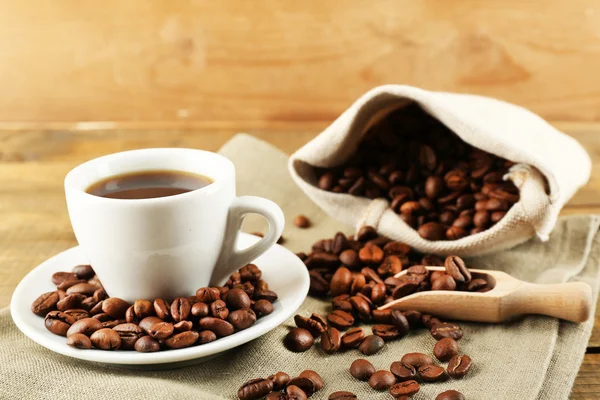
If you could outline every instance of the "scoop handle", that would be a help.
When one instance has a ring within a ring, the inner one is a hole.
[[[512,315],[533,314],[538,314],[550,316],[574,322],[583,322],[589,319],[591,313],[592,303],[592,289],[588,284],[581,282],[570,282],[558,284],[529,284],[523,285],[511,297],[512,307],[509,307]]]

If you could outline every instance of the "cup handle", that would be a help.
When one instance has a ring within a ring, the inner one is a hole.
[[[240,196],[234,200],[229,209],[224,244],[217,264],[210,280],[210,285],[220,285],[235,271],[258,257],[269,249],[278,240],[282,233],[285,223],[284,215],[280,207],[276,203],[264,198],[253,196]],[[240,250],[236,250],[236,245],[238,234],[245,216],[250,213],[255,213],[264,216],[269,224],[269,229],[266,235],[256,243],[246,249]]]

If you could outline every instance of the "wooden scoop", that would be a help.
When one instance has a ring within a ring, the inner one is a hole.
[[[415,310],[453,320],[461,320],[498,323],[515,316],[529,314],[538,314],[550,316],[574,322],[585,322],[590,316],[592,301],[592,291],[590,285],[579,282],[573,282],[558,284],[534,284],[519,280],[501,271],[494,271],[471,269],[472,279],[482,278],[488,281],[488,287],[493,288],[486,293],[459,291],[427,291],[415,293],[398,299],[386,304],[378,309]],[[445,271],[444,267],[428,267],[429,271]],[[396,277],[404,275],[407,271],[401,271]]]

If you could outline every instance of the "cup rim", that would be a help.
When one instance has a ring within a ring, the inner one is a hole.
[[[183,200],[201,194],[216,192],[223,186],[223,179],[213,179],[212,183],[203,187],[187,192],[174,195],[154,198],[130,199],[109,198],[90,194],[84,189],[74,184],[73,180],[77,174],[84,173],[81,171],[90,168],[97,164],[110,159],[127,156],[127,154],[142,153],[171,152],[175,153],[186,152],[193,152],[202,155],[218,158],[226,164],[233,174],[235,174],[235,168],[232,161],[220,154],[205,150],[189,148],[167,147],[161,147],[159,148],[145,148],[129,150],[108,154],[91,159],[79,164],[70,170],[66,175],[64,179],[64,187],[66,192],[70,191],[74,191],[82,195],[90,201],[109,202],[113,204],[128,204],[133,205],[162,203]],[[179,169],[180,171],[191,172],[184,169]]]

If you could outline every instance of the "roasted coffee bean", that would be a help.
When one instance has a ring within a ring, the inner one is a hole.
[[[378,324],[392,324],[392,321],[391,316],[392,310],[388,309],[383,310],[375,309],[371,311],[373,321]]]
[[[193,324],[191,321],[181,321],[175,324],[174,323],[174,328],[175,332],[181,332],[188,331],[192,330]]]
[[[188,347],[193,345],[198,339],[199,333],[195,331],[186,331],[174,335],[169,337],[164,341],[168,348],[177,349]]]
[[[115,297],[111,297],[102,301],[102,311],[117,319],[121,319],[125,317],[125,313],[130,306],[130,304],[124,300]]]
[[[419,227],[417,233],[423,238],[430,241],[437,241],[446,239],[446,226],[442,224],[435,222],[427,222]]]
[[[227,307],[232,311],[241,309],[245,309],[250,308],[251,302],[250,298],[244,290],[238,289],[231,289],[226,293],[225,298],[225,302],[227,303]],[[264,290],[269,290],[265,288]]]
[[[220,299],[220,291],[218,288],[214,287],[203,287],[205,288],[201,288],[196,291],[196,296],[200,302],[206,303],[209,304],[216,300]]]
[[[89,318],[89,314],[86,310],[82,309],[68,309],[70,310],[65,310],[64,313],[65,314],[69,315],[75,322],[81,319],[85,318]]]
[[[379,336],[385,341],[389,341],[400,337],[400,334],[398,330],[394,325],[377,324],[372,326],[372,330],[373,334]]]
[[[452,378],[459,379],[463,377],[467,374],[471,367],[472,361],[470,357],[466,355],[457,355],[451,358],[447,368],[448,376],[449,374]]]
[[[359,258],[363,263],[368,264],[380,264],[383,260],[384,254],[383,250],[379,247],[375,245],[367,245],[363,246],[358,253]]]
[[[292,400],[305,400],[308,398],[305,392],[297,386],[293,385],[288,385],[286,389],[286,391],[287,399]]]
[[[72,270],[72,272],[76,275],[78,279],[88,279],[92,278],[95,274],[95,273],[91,265],[76,265]]]
[[[404,336],[409,333],[410,325],[405,315],[401,311],[397,310],[393,310],[391,313],[390,321],[393,326],[398,330],[400,336]]]
[[[463,332],[459,325],[452,323],[439,323],[431,327],[430,331],[432,336],[437,340],[441,340],[443,338],[451,338],[455,340],[460,340],[463,336]]]
[[[98,320],[101,322],[105,322],[114,320],[114,318],[109,315],[105,313],[99,313],[101,314],[96,314],[91,317]]]
[[[246,281],[255,282],[261,279],[262,273],[258,267],[254,264],[248,264],[239,269],[242,281]]]
[[[352,328],[347,331],[342,337],[342,344],[344,348],[354,348],[358,347],[365,338],[365,335],[362,328],[356,327],[358,328]]]
[[[68,290],[73,286],[81,284],[85,284],[87,286],[82,286],[72,290],[69,294],[74,293],[79,293],[87,295],[92,295],[94,291],[98,289],[98,285],[92,284],[91,281],[87,281],[83,279],[77,279],[75,280],[66,280],[57,286],[57,290],[62,290],[66,292]],[[85,289],[86,293],[82,293]],[[91,291],[91,293],[87,292]]]
[[[471,281],[471,274],[464,261],[460,257],[456,256],[450,256],[445,259],[445,264],[446,273],[451,276],[457,282],[465,283]]]
[[[360,274],[356,274],[353,279],[350,291],[351,294],[356,294],[360,292],[364,287],[366,284],[366,278],[364,275]]]
[[[328,313],[327,319],[328,323],[340,330],[344,330],[349,328],[354,324],[354,320],[353,316],[349,313],[341,310],[333,310],[329,315]]]
[[[111,328],[111,329],[117,326],[117,325],[126,323],[126,320],[124,319],[114,319],[108,321],[102,322],[102,327],[105,328]]]
[[[408,310],[403,312],[404,315],[409,323],[410,330],[411,329],[415,329],[423,325],[422,320],[422,315],[423,314],[418,311],[414,310]]]
[[[52,275],[52,282],[57,286],[66,281],[71,281],[80,279],[84,279],[83,278],[79,278],[74,272],[57,272]]]
[[[346,391],[338,391],[331,393],[328,398],[328,400],[356,400],[359,398],[354,393]]]
[[[90,312],[89,310],[90,315],[94,315],[102,313],[104,313],[103,308],[102,310],[104,300],[97,303],[91,307]],[[82,302],[82,306],[84,303],[85,302]]]
[[[352,283],[352,273],[348,269],[344,267],[340,267],[334,274],[331,280],[330,285],[330,294],[334,297],[343,294],[349,293]]]
[[[428,365],[433,364],[433,359],[428,355],[421,353],[415,352],[413,353],[408,353],[403,356],[400,361],[403,363],[411,365],[417,369],[424,365]]]
[[[274,310],[272,303],[267,300],[257,300],[251,307],[254,312],[255,312],[256,316],[260,318],[260,317],[265,316],[271,314]]]
[[[396,383],[396,379],[392,373],[386,370],[380,370],[373,373],[369,379],[368,384],[374,389],[380,391],[388,390],[390,387]]]
[[[144,300],[135,300],[133,307],[133,311],[136,317],[141,320],[146,317],[154,315],[155,311],[153,305],[150,301]]]
[[[231,312],[228,316],[227,319],[230,324],[237,330],[241,330],[246,329],[250,327],[255,323],[257,318],[255,313],[249,309],[242,309]]]
[[[53,292],[48,292],[41,295],[32,303],[31,310],[34,314],[45,317],[47,313],[55,309],[59,299],[58,293],[55,291]]]
[[[339,261],[343,264],[349,268],[355,269],[361,266],[361,262],[356,251],[352,249],[348,249],[343,251],[342,251],[339,256]]]
[[[433,365],[425,365],[418,368],[419,375],[424,382],[434,382],[443,379],[444,375],[444,370],[441,366]]]
[[[467,285],[467,289],[468,291],[475,292],[486,287],[487,286],[487,282],[485,279],[477,278],[476,279],[472,279]]]
[[[361,273],[365,276],[367,282],[372,282],[375,284],[382,283],[383,281],[376,272],[372,268],[366,267],[361,269]]]
[[[81,304],[81,308],[84,309],[89,312],[98,302],[95,301],[93,297],[89,297],[85,299],[84,299]]]
[[[233,334],[234,328],[232,324],[224,320],[218,318],[210,317],[204,317],[199,320],[199,326],[204,330],[209,330],[215,333],[217,337],[224,337]]]
[[[287,349],[294,352],[303,352],[307,350],[312,346],[314,342],[314,338],[308,330],[300,328],[294,328],[288,332],[284,339],[284,344]]]
[[[257,379],[253,379],[243,384],[239,389],[237,394],[240,400],[256,400],[260,399],[270,393],[273,389],[273,381],[266,379],[261,378]]]
[[[163,299],[155,299],[153,305],[155,313],[158,317],[158,318],[162,319],[166,321],[171,319],[170,310],[170,305]]]
[[[56,307],[59,311],[64,311],[70,309],[75,309],[80,307],[82,302],[85,298],[85,296],[78,294],[70,294],[72,295],[67,295],[62,299],[57,302]]]
[[[306,378],[310,379],[313,382],[314,386],[314,391],[318,391],[322,389],[324,385],[323,379],[321,377],[316,371],[312,370],[306,370],[302,372],[301,372],[299,376],[299,377]]]
[[[67,337],[77,333],[80,333],[89,336],[96,331],[102,328],[102,323],[96,319],[90,318],[83,318],[73,323],[67,332]]]
[[[44,320],[44,324],[47,329],[54,334],[62,336],[66,336],[67,332],[71,326],[76,321],[70,316],[60,311],[50,311],[46,316]]]
[[[187,298],[182,297],[178,297],[172,302],[170,309],[171,316],[174,322],[179,322],[187,319],[190,314],[191,310],[191,305]],[[225,303],[220,300],[214,302],[211,306],[213,310],[213,314],[218,313],[219,318],[225,319],[229,312],[222,309],[228,310],[224,307]],[[218,305],[214,305],[218,303]]]
[[[174,327],[172,323],[167,322],[157,317],[151,317],[147,317],[142,320],[139,325],[147,334],[158,340],[163,340],[172,335],[174,331]]]
[[[465,396],[461,393],[455,390],[448,390],[446,391],[441,393],[434,399],[437,400],[466,400]]]
[[[456,290],[457,284],[453,277],[447,274],[445,274],[433,280],[432,279],[431,290],[437,290],[452,291]]]
[[[92,296],[94,292],[99,288],[93,284],[81,282],[83,283],[78,283],[74,285],[67,288],[60,288],[67,291],[65,292],[68,294],[72,294],[77,293],[88,296]],[[72,282],[76,282],[74,281],[69,281]]]
[[[335,353],[340,349],[341,345],[341,333],[335,328],[331,327],[326,329],[321,335],[321,342],[320,340],[321,347],[326,353],[331,354]]]
[[[273,381],[273,390],[277,391],[285,388],[289,382],[291,378],[290,377],[287,373],[283,372],[277,372],[277,373],[270,376],[266,379]]]
[[[288,382],[288,387],[292,385],[297,387],[300,388],[309,398],[316,390],[315,383],[310,379],[306,377],[303,377],[299,376],[290,380],[289,384]]]
[[[134,349],[139,352],[155,352],[160,350],[160,343],[155,339],[149,336],[143,336],[136,341],[134,345]]]
[[[426,328],[430,329],[435,325],[441,323],[439,319],[428,314],[423,314],[422,317],[422,323]]]
[[[229,311],[226,306],[226,303],[222,300],[217,300],[210,304],[211,315],[216,318],[224,319],[228,319],[227,318],[229,314]],[[173,319],[175,319],[175,316],[173,316]]]
[[[390,370],[394,375],[398,381],[404,381],[414,379],[417,375],[417,371],[415,367],[408,363],[400,361],[396,361],[391,364]]]
[[[366,321],[370,320],[371,316],[371,308],[369,304],[366,300],[361,297],[357,296],[353,296],[348,300],[352,306],[352,308],[355,313],[362,321]]]
[[[395,384],[390,387],[390,393],[393,397],[397,398],[401,398],[402,396],[406,396],[410,397],[419,392],[420,386],[417,381],[413,380],[409,380],[401,382]]]
[[[358,348],[361,353],[365,355],[371,355],[375,354],[381,350],[384,346],[384,340],[380,337],[376,335],[369,335],[361,342]]]
[[[376,284],[372,287],[371,294],[371,299],[373,303],[377,304],[381,304],[385,298],[386,296],[386,288],[385,283],[381,282]]]
[[[210,310],[209,306],[205,303],[201,302],[197,302],[192,306],[191,310],[191,314],[196,317],[202,318],[205,317],[209,315]]]
[[[318,271],[314,270],[309,270],[310,284],[310,288],[309,290],[312,295],[317,296],[323,296],[328,293],[330,288],[329,283]]]
[[[293,318],[298,328],[302,328],[307,330],[315,337],[319,336],[322,333],[327,329],[327,323],[324,318],[317,314],[313,313],[309,318],[297,315]]]
[[[107,328],[103,328],[94,332],[90,337],[93,346],[98,349],[105,350],[117,350],[121,345],[121,341],[120,337],[118,333],[112,329]]]
[[[374,367],[368,360],[362,359],[357,359],[351,364],[350,369],[350,374],[355,378],[362,381],[368,381],[369,379],[376,371]]]
[[[368,296],[367,294],[359,293],[357,293],[356,296],[361,298],[366,301],[369,306],[371,309],[375,309],[376,307]],[[371,284],[371,288],[376,285],[372,284]],[[371,291],[369,291],[368,293],[370,296],[371,292]]]
[[[400,257],[395,255],[390,255],[385,257],[382,263],[378,268],[377,271],[379,275],[386,276],[395,275],[402,271],[403,267],[403,263]]]
[[[419,285],[419,283],[412,281],[404,280],[406,281],[403,281],[393,290],[392,295],[394,299],[398,299],[404,297],[413,293],[418,289]]]
[[[278,298],[277,294],[273,291],[269,290],[256,290],[254,293],[254,299],[256,300],[260,300],[262,299],[267,300],[271,302],[275,302]]]
[[[138,325],[131,323],[126,323],[122,324],[119,324],[112,329],[119,334],[121,341],[121,349],[129,350],[133,349],[135,344],[137,340],[143,336],[143,331]]]
[[[443,338],[437,342],[434,348],[433,353],[437,359],[443,362],[449,361],[450,359],[458,354],[459,348],[458,343],[454,339],[447,337],[449,338]]]
[[[333,310],[341,310],[349,313],[353,312],[353,308],[350,302],[349,301],[350,296],[348,294],[345,294],[334,297],[332,300],[332,306]]]
[[[78,333],[76,334],[70,335],[67,339],[66,344],[72,347],[74,347],[80,349],[88,349],[92,348],[92,343],[89,337],[88,337],[83,334]]]
[[[206,330],[199,332],[198,344],[205,344],[217,340],[217,337],[215,333],[209,330]]]
[[[94,301],[99,302],[107,298],[107,295],[104,289],[105,288],[98,288],[94,293],[92,297],[93,297]]]
[[[302,215],[297,215],[294,219],[294,225],[295,225],[300,228],[308,228],[310,225],[310,221],[306,216]]]

